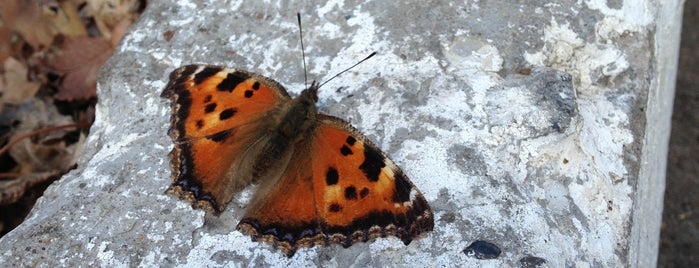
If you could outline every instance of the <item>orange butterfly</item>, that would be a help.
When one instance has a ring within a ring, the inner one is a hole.
[[[315,81],[297,97],[292,99],[283,86],[269,78],[256,74],[224,67],[201,65],[188,65],[171,72],[170,80],[162,94],[173,102],[170,133],[175,145],[170,154],[173,183],[168,192],[191,202],[193,206],[207,209],[217,215],[221,213],[233,195],[252,183],[260,184],[236,229],[256,240],[268,241],[291,257],[298,248],[335,243],[348,247],[356,242],[390,235],[397,236],[407,245],[417,236],[433,229],[433,215],[424,197],[401,170],[379,149],[355,128],[341,119],[317,112],[316,104],[319,85]]]

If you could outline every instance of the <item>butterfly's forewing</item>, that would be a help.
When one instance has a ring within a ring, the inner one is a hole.
[[[172,99],[172,126],[169,132],[176,144],[170,155],[174,182],[169,190],[190,201],[196,206],[208,208],[219,214],[231,198],[233,193],[248,184],[251,178],[241,178],[242,173],[248,173],[244,154],[255,142],[268,126],[262,118],[274,115],[281,104],[290,98],[283,87],[270,79],[250,73],[222,67],[199,65],[190,65],[176,69],[170,76],[170,80],[161,96]]]

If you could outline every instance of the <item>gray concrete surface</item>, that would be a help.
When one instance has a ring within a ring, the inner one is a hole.
[[[637,1],[565,1],[544,5],[537,3],[470,2],[460,6],[440,1],[409,3],[335,1],[303,4],[259,4],[255,2],[152,2],[103,70],[99,83],[97,115],[80,167],[48,189],[24,224],[0,239],[0,264],[6,265],[195,266],[285,266],[310,265],[333,266],[405,266],[410,265],[492,267],[535,265],[554,267],[614,267],[655,264],[662,192],[664,160],[650,154],[662,151],[670,114],[662,112],[673,92],[667,84],[673,72],[671,48],[674,29],[672,24],[678,1]],[[225,65],[257,72],[279,80],[294,96],[304,88],[295,13],[302,12],[309,76],[322,80],[376,50],[380,55],[328,84],[320,93],[320,111],[345,118],[383,148],[422,191],[435,212],[435,231],[406,247],[396,238],[379,239],[344,249],[339,246],[306,248],[289,259],[262,243],[257,243],[233,230],[253,189],[242,192],[220,217],[212,217],[165,193],[170,181],[167,154],[173,144],[167,134],[170,104],[158,97],[170,71],[183,64],[198,63]],[[480,239],[502,252],[493,259],[482,259],[462,251]],[[170,41],[164,39],[167,31],[175,33]]]

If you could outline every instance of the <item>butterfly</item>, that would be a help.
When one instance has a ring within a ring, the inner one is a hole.
[[[348,247],[357,242],[364,242],[378,237],[397,236],[407,245],[416,237],[433,229],[433,214],[426,200],[401,169],[365,136],[343,119],[317,112],[319,84],[314,81],[295,98],[291,98],[286,89],[277,82],[262,75],[226,67],[205,65],[187,65],[173,71],[161,96],[171,100],[171,127],[168,132],[174,143],[170,158],[173,182],[167,192],[190,202],[193,207],[206,209],[216,215],[220,214],[234,195],[249,185],[256,183],[257,187],[236,229],[252,237],[253,241],[267,241],[291,258],[300,247],[335,244]]]

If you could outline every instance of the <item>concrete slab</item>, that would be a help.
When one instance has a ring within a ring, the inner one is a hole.
[[[25,222],[0,240],[0,264],[27,266],[258,266],[438,266],[497,267],[509,266],[592,267],[646,266],[655,263],[661,207],[664,163],[669,117],[665,109],[671,101],[675,59],[671,53],[679,43],[676,34],[680,19],[674,16],[681,1],[570,1],[551,3],[470,2],[459,4],[436,2],[411,3],[336,1],[305,3],[259,3],[255,1],[208,1],[152,2],[104,68],[100,79],[97,117],[78,168],[50,187]],[[173,145],[168,135],[170,104],[159,96],[172,69],[190,63],[225,65],[263,74],[279,81],[295,96],[304,88],[295,12],[302,12],[309,77],[324,80],[376,50],[379,55],[326,85],[320,93],[320,111],[347,119],[390,155],[426,197],[435,214],[435,231],[405,247],[397,238],[385,238],[344,248],[338,246],[306,248],[288,259],[265,243],[252,242],[234,229],[253,188],[239,194],[220,217],[212,217],[165,193],[171,180],[167,154]]]

